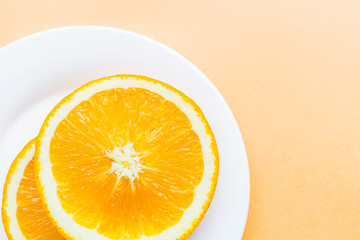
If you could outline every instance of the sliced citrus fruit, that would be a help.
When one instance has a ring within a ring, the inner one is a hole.
[[[8,238],[12,240],[65,240],[62,236],[51,222],[41,202],[39,193],[36,185],[34,169],[34,163],[35,141],[33,140],[28,143],[15,159],[10,168],[4,188],[4,192],[2,208],[2,218]]]
[[[209,206],[215,190],[218,172],[218,154],[214,136],[201,110],[192,100],[176,89],[159,81],[145,77],[132,75],[116,75],[91,82],[78,89],[60,102],[47,117],[41,129],[36,150],[36,172],[41,195],[53,221],[61,232],[69,239],[121,239],[125,240],[142,239],[164,240],[186,239],[200,222]]]

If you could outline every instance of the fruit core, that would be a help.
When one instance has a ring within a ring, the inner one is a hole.
[[[115,147],[112,152],[107,153],[106,156],[111,160],[112,164],[110,171],[115,173],[117,174],[119,179],[123,177],[127,178],[132,181],[138,177],[138,174],[142,167],[140,163],[139,164],[140,157],[135,151],[133,147],[133,143],[128,143],[122,147]]]

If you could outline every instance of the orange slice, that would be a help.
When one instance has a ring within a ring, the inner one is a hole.
[[[2,210],[2,215],[3,221],[7,235],[10,240],[65,240],[56,229],[51,222],[40,200],[40,196],[36,185],[34,169],[34,161],[35,141],[33,140],[26,145],[13,162],[10,169],[5,183]]]
[[[128,75],[116,75],[91,82],[78,89],[60,102],[47,117],[39,134],[36,151],[36,172],[41,195],[53,221],[65,237],[72,239],[164,240],[187,239],[202,219],[212,200],[216,185],[218,173],[218,154],[214,136],[202,112],[192,100],[176,89],[159,81],[140,76]]]

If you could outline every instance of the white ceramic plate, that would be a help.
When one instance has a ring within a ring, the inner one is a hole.
[[[217,141],[220,157],[220,171],[217,189],[212,203],[202,222],[189,239],[194,240],[240,240],[244,231],[248,210],[250,185],[247,158],[242,138],[236,122],[228,106],[218,91],[202,72],[182,56],[163,44],[138,34],[113,28],[90,26],[79,26],[54,29],[38,33],[19,40],[5,47],[0,50],[0,185],[1,197],[6,175],[10,165],[15,156],[30,139],[34,138],[47,114],[58,101],[68,93],[87,82],[102,77],[122,73],[145,75],[165,82],[175,87],[190,97],[200,106],[211,126]],[[6,239],[5,231],[0,227],[0,239]]]

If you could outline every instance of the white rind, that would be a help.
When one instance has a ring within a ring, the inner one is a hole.
[[[9,222],[9,232],[15,240],[28,240],[23,235],[18,223],[16,215],[17,209],[17,203],[16,199],[19,186],[24,174],[26,167],[31,160],[34,156],[35,150],[35,144],[32,144],[30,148],[25,152],[24,156],[17,159],[17,163],[16,167],[9,180],[9,183],[7,187],[7,198],[5,201],[5,206],[8,206],[5,210],[8,216]]]
[[[183,111],[191,122],[193,129],[197,134],[200,140],[202,147],[204,162],[204,167],[203,178],[196,189],[194,199],[191,205],[184,213],[180,221],[169,230],[165,230],[159,235],[148,237],[143,235],[140,240],[175,240],[180,237],[183,233],[192,228],[193,221],[201,215],[203,211],[203,206],[206,201],[210,201],[207,194],[211,191],[212,185],[212,180],[215,173],[216,159],[212,152],[212,138],[207,132],[201,117],[191,104],[185,101],[181,95],[169,89],[158,83],[133,77],[121,78],[115,76],[100,83],[95,83],[90,85],[73,95],[71,99],[60,106],[49,120],[48,125],[44,126],[43,133],[40,138],[38,161],[39,167],[38,172],[44,195],[44,200],[49,209],[52,217],[59,227],[67,234],[74,239],[79,240],[109,240],[94,229],[91,230],[77,224],[63,209],[57,196],[56,183],[51,170],[51,165],[49,157],[50,142],[56,128],[72,109],[82,102],[98,92],[115,88],[128,88],[133,87],[146,89],[158,94],[177,105],[181,111]]]

